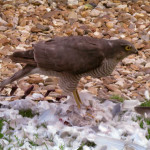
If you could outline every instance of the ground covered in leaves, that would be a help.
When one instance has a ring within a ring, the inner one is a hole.
[[[102,100],[103,99],[115,99],[122,101],[125,99],[137,99],[140,101],[144,101],[145,97],[144,95],[145,91],[150,91],[150,4],[149,0],[83,0],[77,1],[79,0],[1,0],[0,3],[0,81],[8,77],[21,68],[25,64],[13,64],[6,56],[19,49],[23,50],[31,48],[33,44],[40,40],[47,40],[57,36],[86,35],[99,38],[113,39],[122,38],[131,42],[132,42],[139,51],[139,55],[133,55],[126,58],[118,65],[111,76],[99,79],[94,79],[90,77],[82,78],[77,89],[80,91],[84,89],[95,95]],[[50,89],[55,89],[55,92],[50,93],[44,100],[50,100],[56,98],[63,93],[57,84],[57,79],[54,77],[49,77],[36,74],[22,79],[14,83],[19,87],[14,94],[18,97],[8,97],[7,100],[14,100],[21,97],[26,89],[34,84],[34,88],[31,94],[36,93],[44,95]],[[9,85],[0,93],[4,95],[9,95],[13,85]],[[0,124],[2,123],[6,124],[6,121],[1,121]]]
[[[6,56],[18,49],[30,49],[33,44],[40,40],[46,40],[57,36],[88,35],[94,37],[111,39],[122,38],[132,42],[139,49],[141,49],[138,56],[130,56],[121,62],[111,76],[103,78],[100,80],[89,77],[81,79],[78,90],[86,89],[92,93],[102,98],[106,99],[118,95],[126,99],[137,98],[140,100],[144,100],[143,96],[145,90],[150,90],[150,13],[150,2],[147,0],[143,1],[109,0],[110,1],[105,0],[99,1],[100,0],[86,1],[70,0],[66,1],[38,0],[5,0],[1,0],[0,3],[1,10],[0,11],[0,65],[1,73],[0,80],[1,80],[13,74],[17,70],[22,67],[20,64],[13,64]],[[56,89],[56,93],[52,96],[60,95],[61,91],[57,85],[57,80],[54,78],[50,78],[38,75],[34,75],[22,79],[17,83],[19,87],[15,94],[20,96],[24,90],[28,88],[29,84],[35,84],[34,91],[43,93],[48,89]],[[6,94],[10,92],[10,87],[13,85],[8,85],[8,88],[3,91]]]

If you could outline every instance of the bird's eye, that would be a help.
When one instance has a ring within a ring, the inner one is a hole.
[[[126,47],[125,45],[125,50],[129,51],[133,48],[132,47],[127,45]]]

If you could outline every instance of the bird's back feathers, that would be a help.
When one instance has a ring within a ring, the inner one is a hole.
[[[95,38],[87,37],[75,36],[71,36],[73,37],[65,37],[57,38],[44,42],[40,42],[35,45],[34,48],[35,61],[36,61],[38,66],[43,68],[48,69],[59,72],[66,72],[75,74],[79,74],[84,73],[93,69],[99,66],[102,62],[104,58],[103,51],[104,47],[103,47],[105,40],[103,39],[100,43],[100,40]]]

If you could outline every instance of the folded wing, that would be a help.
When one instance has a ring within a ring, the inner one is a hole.
[[[75,36],[77,37],[61,37],[57,38],[44,42],[43,41],[38,43],[34,46],[34,58],[37,63],[38,66],[42,68],[53,70],[59,72],[67,72],[75,74],[79,74],[87,72],[96,68],[101,65],[102,61],[103,61],[104,57],[103,53],[105,40],[100,40],[95,38],[87,37]]]

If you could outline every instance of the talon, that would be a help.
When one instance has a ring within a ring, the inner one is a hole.
[[[76,94],[81,105],[82,104],[83,104],[81,100],[77,90],[76,89]]]
[[[91,114],[87,113],[88,116],[94,118],[96,118]]]

